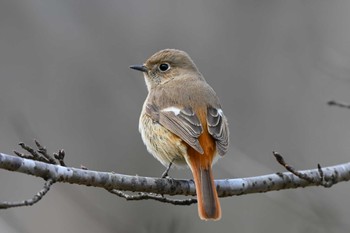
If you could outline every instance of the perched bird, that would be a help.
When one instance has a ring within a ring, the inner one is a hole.
[[[180,167],[188,165],[192,172],[195,184],[197,196],[199,217],[204,220],[219,220],[221,216],[221,209],[212,172],[212,166],[219,156],[223,156],[227,152],[229,145],[229,132],[227,120],[222,111],[219,99],[214,91],[207,83],[192,60],[186,52],[174,49],[165,49],[154,54],[142,65],[134,65],[129,68],[143,72],[148,92],[147,98],[144,103],[139,121],[139,128],[143,141],[149,152],[165,166],[170,167],[172,163]]]

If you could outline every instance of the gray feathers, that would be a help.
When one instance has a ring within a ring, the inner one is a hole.
[[[203,149],[200,144],[198,140],[199,137],[203,131],[203,127],[198,117],[191,107],[186,107],[182,109],[175,107],[170,107],[159,110],[159,108],[153,104],[146,104],[146,112],[152,119],[154,121],[160,124],[179,137],[189,145],[197,151],[202,154],[204,153]],[[208,107],[207,110],[207,118],[206,116],[208,131],[210,135],[212,135],[216,142],[217,151],[219,155],[223,155],[227,152],[228,148],[229,140],[229,134],[228,127],[226,119],[222,113],[222,110],[211,107]]]

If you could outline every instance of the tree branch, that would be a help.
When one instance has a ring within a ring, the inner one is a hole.
[[[16,207],[26,206],[30,206],[37,203],[39,201],[45,196],[50,189],[53,183],[54,185],[54,180],[50,179],[48,179],[45,183],[43,188],[32,198],[27,200],[12,202],[0,202],[0,209],[4,209]]]
[[[171,162],[161,178],[157,178],[134,176],[105,172],[91,171],[84,167],[79,168],[67,167],[64,161],[65,154],[64,150],[60,150],[52,156],[47,151],[38,141],[34,140],[37,148],[36,150],[23,143],[19,143],[22,149],[30,154],[26,154],[15,151],[16,156],[0,153],[0,169],[18,172],[43,178],[46,181],[42,189],[32,198],[26,200],[9,202],[4,201],[0,202],[0,209],[4,209],[23,206],[30,206],[41,200],[48,192],[53,184],[57,182],[76,184],[102,188],[115,195],[123,198],[127,200],[144,200],[148,199],[176,205],[190,205],[197,202],[195,198],[183,199],[175,199],[164,197],[164,194],[171,195],[195,195],[195,188],[193,180],[178,180],[167,177],[171,166]],[[216,187],[219,197],[224,197],[254,193],[265,192],[311,186],[322,186],[328,188],[339,182],[350,180],[350,163],[346,163],[324,168],[318,164],[317,169],[298,171],[285,162],[284,158],[278,152],[272,152],[276,160],[280,164],[289,172],[272,174],[254,177],[234,179],[215,180]],[[350,109],[350,105],[332,100],[328,102],[328,105]],[[135,195],[130,195],[122,191],[139,192]]]
[[[171,164],[163,174],[161,178],[156,178],[125,175],[112,172],[105,172],[91,171],[84,167],[79,168],[67,167],[64,161],[65,154],[64,150],[60,150],[52,155],[48,154],[47,150],[39,142],[35,140],[36,150],[28,146],[23,143],[19,143],[22,149],[30,154],[26,154],[14,151],[17,156],[0,153],[0,169],[12,171],[40,177],[46,180],[44,186],[33,198],[21,201],[9,202],[0,202],[0,209],[33,205],[42,199],[48,192],[51,186],[56,182],[68,183],[102,188],[113,194],[128,200],[144,200],[149,199],[176,205],[189,205],[197,202],[195,198],[183,199],[175,199],[164,197],[164,195],[195,195],[195,186],[193,180],[178,180],[167,177]],[[272,152],[276,160],[280,164],[290,172],[272,174],[253,177],[233,179],[215,180],[216,187],[219,197],[224,197],[281,190],[282,189],[291,189],[310,186],[322,186],[328,188],[339,182],[350,180],[350,163],[346,163],[323,168],[318,164],[317,169],[298,171],[285,162],[284,158],[278,152]],[[350,104],[342,103],[336,101],[329,101],[328,105],[350,109]],[[122,191],[139,192],[135,195],[129,195]]]
[[[328,100],[328,105],[331,106],[336,106],[338,107],[350,109],[350,104],[337,101],[333,100],[329,101]]]
[[[46,180],[51,179],[56,182],[76,184],[103,188],[107,190],[112,190],[114,189],[122,191],[143,192],[149,193],[173,195],[195,195],[195,188],[193,180],[183,180],[124,175],[110,172],[101,172],[70,167],[64,167],[60,165],[55,165],[42,162],[0,153],[0,168],[11,171],[18,172],[40,177]],[[290,172],[272,174],[260,176],[244,178],[216,180],[215,183],[217,187],[218,195],[221,197],[273,191],[284,189],[288,189],[311,186],[321,186],[325,180],[328,184],[327,188],[339,182],[350,180],[350,163],[345,163],[339,165],[321,168],[322,175],[319,168],[308,170],[298,172],[312,178],[316,182],[311,182],[295,175]]]
[[[167,198],[162,195],[153,193],[145,193],[143,192],[136,195],[129,195],[121,191],[114,189],[110,190],[106,190],[113,194],[123,198],[129,201],[131,200],[135,201],[136,200],[154,200],[159,201],[165,203],[169,203],[175,205],[190,205],[194,203],[197,203],[197,199],[189,198],[191,199],[173,199]]]

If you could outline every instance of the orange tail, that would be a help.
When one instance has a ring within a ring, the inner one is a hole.
[[[196,188],[198,206],[198,210],[199,216],[202,220],[207,220],[211,219],[214,220],[219,220],[221,217],[221,209],[219,200],[213,178],[211,166],[212,165],[214,150],[207,150],[204,148],[205,153],[201,154],[196,151],[192,148],[188,148],[188,157],[187,162],[192,172]],[[209,143],[202,145],[208,145]]]
[[[221,209],[220,204],[217,193],[212,174],[211,166],[206,167],[198,166],[192,164],[191,168],[193,175],[195,183],[197,195],[199,217],[203,220],[208,220],[210,219],[215,220],[219,220],[221,217]]]
[[[204,154],[201,154],[191,147],[189,146],[187,150],[187,156],[186,161],[190,168],[192,172],[196,188],[198,206],[198,210],[199,216],[202,220],[219,220],[221,217],[221,209],[219,200],[214,182],[214,180],[211,169],[214,157],[216,153],[216,145],[214,140],[207,130],[206,121],[206,114],[198,114],[203,126],[204,131],[198,139],[200,144],[203,148]]]

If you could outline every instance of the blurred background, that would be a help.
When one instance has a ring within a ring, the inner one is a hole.
[[[289,163],[299,169],[315,168],[318,163],[325,166],[349,161],[350,141],[350,110],[327,106],[326,102],[333,99],[350,103],[350,58],[349,1],[218,1],[108,0],[59,0],[0,1],[0,152],[12,154],[20,141],[34,146],[33,139],[37,139],[52,152],[65,148],[67,165],[77,167],[83,165],[93,170],[110,171],[126,174],[159,177],[164,170],[161,164],[148,154],[138,132],[138,119],[147,91],[141,74],[128,68],[131,64],[141,64],[156,51],[166,48],[177,48],[188,52],[210,85],[217,91],[230,124],[231,144],[229,153],[213,167],[216,179],[262,175],[285,170],[275,162],[271,152],[275,150],[281,153]],[[203,222],[198,218],[196,205],[183,207],[151,201],[128,202],[101,189],[67,184],[55,184],[42,201],[31,207],[9,209],[0,211],[0,232],[52,232],[174,232],[350,232],[350,221],[349,183],[340,183],[329,189],[318,187],[241,196],[221,199],[223,216],[220,222]],[[43,186],[43,180],[25,175],[0,170],[0,201],[15,201],[32,197]],[[172,170],[170,174],[175,178],[192,178],[188,170]]]

